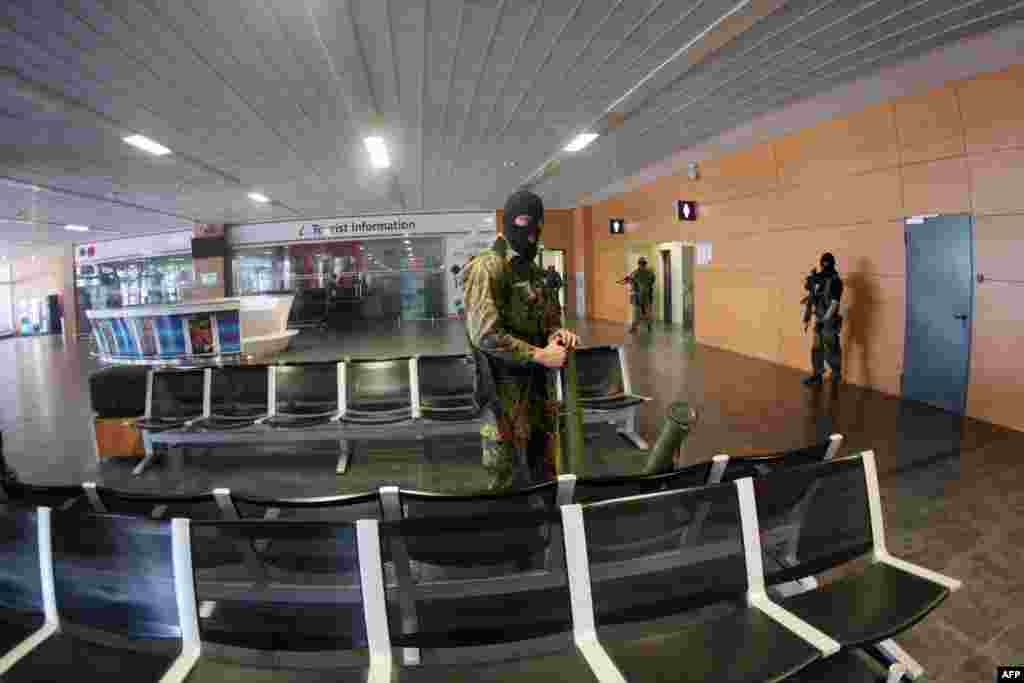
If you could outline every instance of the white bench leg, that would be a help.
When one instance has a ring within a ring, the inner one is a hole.
[[[155,450],[149,433],[144,431],[143,434],[143,439],[145,454],[143,458],[136,466],[132,472],[134,476],[139,476],[146,470],[155,457]]]
[[[92,440],[94,458],[95,462],[99,463],[102,461],[100,453],[96,428],[96,422],[97,418],[94,414],[90,420],[90,428]]]
[[[895,663],[890,666],[887,674],[886,683],[900,683],[904,675],[907,673],[904,666],[899,663]]]
[[[916,680],[924,674],[924,668],[915,660],[892,639],[889,639],[878,643],[875,647],[880,651],[895,664],[901,665],[904,670],[907,677],[912,680]]]
[[[346,473],[349,465],[352,448],[348,440],[343,439],[339,441],[339,458],[336,467],[336,474],[341,475]]]
[[[649,444],[638,434],[637,427],[637,410],[631,409],[625,418],[623,427],[619,428],[619,433],[633,444],[637,448],[643,450],[649,450]]]

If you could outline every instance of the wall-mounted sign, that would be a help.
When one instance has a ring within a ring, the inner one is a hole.
[[[373,238],[400,238],[406,236],[452,234],[464,234],[483,229],[494,233],[494,214],[490,212],[474,212],[470,213],[418,214],[343,218],[313,221],[298,221],[241,225],[233,227],[228,231],[228,242],[233,245],[254,243],[304,241],[331,241]]]
[[[609,221],[609,230],[611,235],[617,235],[624,234],[625,228],[625,223],[624,219],[620,218],[610,218]]]
[[[90,243],[75,245],[75,258],[77,263],[92,263],[175,254],[191,253],[192,228],[184,231]]]
[[[223,237],[225,233],[225,228],[224,224],[206,224],[196,223],[193,230],[195,238],[206,238]]]
[[[695,257],[696,265],[701,266],[710,265],[712,258],[712,244],[709,242],[697,242],[695,246]]]
[[[679,221],[693,221],[697,220],[698,211],[697,210],[697,202],[690,200],[677,200],[676,205],[676,219]]]

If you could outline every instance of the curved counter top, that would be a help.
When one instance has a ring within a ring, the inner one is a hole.
[[[294,295],[288,294],[216,299],[206,301],[161,305],[143,305],[86,312],[93,324],[93,334],[99,351],[98,356],[106,362],[122,364],[193,364],[214,363],[242,355],[263,356],[283,350],[298,331],[286,329]]]

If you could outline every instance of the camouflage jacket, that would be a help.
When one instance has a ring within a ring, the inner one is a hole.
[[[627,277],[632,286],[632,291],[639,302],[648,302],[653,299],[653,295],[655,280],[655,275],[652,269],[641,269],[637,268]]]
[[[472,348],[485,354],[491,364],[513,368],[525,368],[531,364],[533,351],[547,345],[549,336],[561,327],[561,312],[556,292],[544,286],[545,275],[543,270],[532,262],[524,273],[515,270],[511,263],[515,253],[504,237],[499,236],[492,247],[470,260],[463,272],[463,283],[467,337]]]

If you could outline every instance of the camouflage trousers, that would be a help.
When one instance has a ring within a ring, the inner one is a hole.
[[[818,323],[815,327],[815,332],[811,355],[813,371],[819,376],[825,372],[825,363],[827,362],[834,376],[841,376],[841,361],[842,355],[839,330],[835,325]]]
[[[642,322],[646,322],[649,330],[652,328],[651,311],[651,302],[639,303],[633,302],[633,319],[630,330],[635,330]]]
[[[499,491],[522,487],[557,477],[559,401],[547,400],[547,387],[532,387],[529,380],[496,382],[497,399],[501,406],[502,417],[498,418],[492,409],[486,409],[483,414],[484,423],[481,429],[482,449],[482,464],[488,475],[488,490]]]

